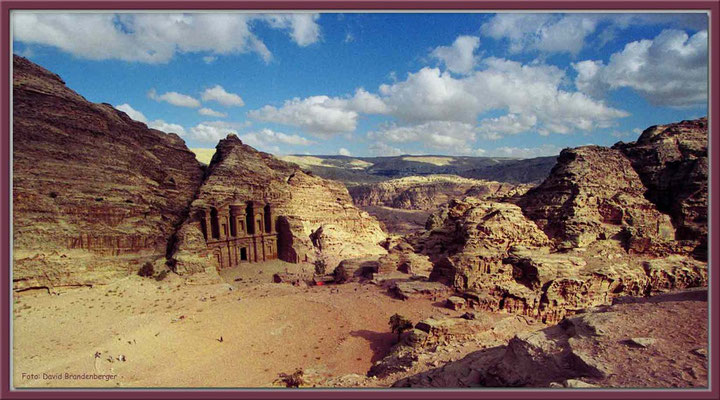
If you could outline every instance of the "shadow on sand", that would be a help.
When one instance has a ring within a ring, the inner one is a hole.
[[[393,345],[397,343],[398,335],[390,332],[375,332],[367,330],[350,331],[350,335],[354,337],[360,337],[368,341],[373,354],[371,361],[373,363],[385,357]]]

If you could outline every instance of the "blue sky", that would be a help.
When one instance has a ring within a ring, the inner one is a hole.
[[[91,101],[109,103],[154,128],[180,134],[191,148],[211,148],[229,133],[235,133],[248,144],[276,154],[338,154],[358,156],[426,154],[527,157],[556,154],[565,147],[633,140],[648,126],[707,115],[707,16],[703,14],[408,13],[174,14],[13,13],[14,51],[62,76],[68,86]]]

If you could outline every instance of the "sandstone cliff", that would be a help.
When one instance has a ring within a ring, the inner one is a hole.
[[[708,210],[708,127],[706,118],[659,126],[654,126],[645,130],[636,142],[616,144],[613,148],[620,150],[627,156],[647,189],[646,196],[660,211],[670,215],[676,230],[676,239],[690,241],[696,245],[695,254],[702,258],[707,258]]]
[[[637,251],[644,251],[653,244],[674,239],[675,232],[669,217],[657,210],[656,206],[644,197],[646,189],[630,162],[620,151],[598,146],[586,146],[562,151],[550,175],[542,184],[528,192],[518,203],[528,217],[532,220],[563,248],[585,247],[596,240],[612,238],[629,240],[641,238],[648,242]]]
[[[182,219],[202,179],[203,171],[180,137],[148,128],[107,104],[93,104],[66,87],[61,78],[21,57],[13,56],[13,279],[16,289],[100,283],[135,272],[145,262],[164,264],[167,242]]]
[[[680,255],[671,255],[661,258],[629,254],[619,240],[611,239],[595,241],[585,247],[556,252],[552,246],[552,242],[538,226],[524,216],[518,206],[506,203],[496,203],[470,198],[454,201],[432,217],[428,224],[428,231],[410,236],[406,238],[414,251],[428,256],[434,265],[429,279],[448,283],[472,307],[483,310],[512,312],[540,319],[548,323],[556,323],[566,316],[588,307],[611,303],[614,297],[620,295],[644,295],[654,291],[707,285],[707,267],[705,263]]]
[[[707,257],[708,156],[707,119],[701,119],[647,128],[636,142],[616,144],[613,148],[590,146],[564,150],[548,178],[539,186],[531,190],[518,202],[527,216],[533,220],[559,245],[564,248],[583,247],[595,240],[613,237],[623,240],[628,251],[660,255],[679,252],[692,253],[701,260]]]
[[[498,197],[508,194],[517,189],[515,185],[491,181],[464,178],[451,175],[432,175],[428,176],[415,176],[389,180],[380,183],[352,186],[348,189],[356,206],[385,206],[399,209],[416,210],[434,210],[454,198],[470,195],[481,197]]]
[[[208,208],[225,204],[229,202],[242,203],[249,201],[259,201],[272,204],[275,228],[278,233],[278,249],[280,258],[289,262],[314,261],[318,256],[326,257],[331,264],[341,259],[374,254],[379,255],[387,251],[378,244],[386,237],[375,219],[354,207],[346,188],[340,183],[309,175],[295,165],[277,159],[269,154],[260,152],[244,144],[233,134],[220,142],[208,168],[207,175],[192,204],[189,218],[178,231],[175,258],[177,273],[199,271],[216,263],[208,253],[201,229],[199,213]]]
[[[452,201],[428,218],[425,232],[409,235],[406,239],[414,251],[427,256],[434,265],[430,279],[448,283],[473,307],[491,311],[503,310],[537,318],[555,324],[565,316],[593,306],[611,303],[614,297],[621,295],[645,295],[655,291],[707,285],[707,266],[700,251],[706,246],[707,208],[707,171],[706,122],[702,119],[648,129],[636,143],[617,145],[613,148],[586,146],[563,151],[547,179],[524,195],[514,204],[496,202],[470,197]]]

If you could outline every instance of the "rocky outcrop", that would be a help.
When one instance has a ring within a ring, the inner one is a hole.
[[[383,206],[400,209],[415,210],[434,210],[454,198],[470,195],[480,198],[500,197],[514,190],[516,185],[504,183],[464,178],[452,175],[432,175],[428,176],[414,176],[391,180],[379,183],[353,186],[349,187],[349,191],[354,203],[359,206]]]
[[[707,360],[703,355],[707,338],[707,290],[694,290],[664,294],[650,298],[593,309],[585,313],[563,320],[560,324],[540,330],[517,333],[507,344],[474,352],[459,360],[397,381],[392,386],[417,388],[516,387],[707,387]]]
[[[524,245],[535,248],[547,246],[549,241],[546,235],[533,223],[524,217],[519,207],[513,204],[484,201],[469,197],[462,200],[453,200],[439,212],[430,217],[428,224],[429,231],[408,239],[416,250],[429,256],[434,265],[431,279],[443,281],[457,288],[465,289],[475,286],[478,280],[485,274],[493,274],[503,269],[503,259],[507,257],[509,249],[516,245]]]
[[[281,259],[291,262],[312,262],[320,257],[329,265],[335,265],[342,259],[362,256],[386,254],[386,250],[378,244],[386,237],[375,219],[354,207],[346,188],[340,183],[309,175],[295,165],[277,159],[269,154],[260,152],[242,143],[236,136],[231,134],[220,142],[209,166],[205,180],[191,206],[190,215],[178,232],[174,256],[176,271],[181,273],[197,271],[203,265],[215,263],[207,250],[201,227],[201,211],[231,202],[241,204],[250,201],[260,201],[272,205],[275,229],[278,233],[278,254]]]
[[[708,127],[706,118],[700,119],[652,127],[645,130],[635,142],[616,144],[613,148],[622,152],[629,160],[647,189],[645,196],[662,212],[669,214],[676,229],[676,239],[690,241],[695,244],[695,254],[706,260],[707,255],[708,213]]]
[[[203,169],[179,136],[151,129],[107,104],[93,104],[66,87],[60,77],[21,57],[13,56],[13,279],[15,290],[44,287],[97,284],[135,272],[146,262],[154,263],[157,269],[163,268],[169,239],[184,217],[203,176]]]
[[[414,250],[429,257],[434,266],[429,279],[443,282],[453,287],[471,308],[495,312],[500,311],[515,313],[539,319],[547,323],[556,323],[564,317],[594,306],[610,304],[614,297],[621,295],[645,295],[654,291],[707,285],[707,264],[682,255],[670,255],[660,258],[642,256],[626,251],[621,240],[609,239],[592,241],[585,248],[574,248],[557,252],[544,232],[523,215],[519,207],[512,204],[483,201],[472,198],[454,201],[432,217],[431,230],[407,238]]]
[[[660,212],[654,204],[645,198],[646,189],[631,163],[619,150],[596,146],[586,146],[562,151],[550,175],[542,184],[528,192],[518,203],[528,217],[534,221],[561,248],[585,247],[594,241],[612,238],[623,240],[629,248],[639,252],[650,251],[661,251],[663,244],[674,239],[675,231],[669,216]]]

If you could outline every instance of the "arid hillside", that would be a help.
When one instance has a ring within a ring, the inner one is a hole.
[[[134,273],[146,262],[164,263],[168,241],[182,220],[203,178],[203,169],[180,137],[148,128],[107,104],[93,104],[66,87],[60,77],[16,55],[13,60],[13,264],[13,281],[16,289],[103,283]]]
[[[386,238],[375,218],[354,207],[346,188],[342,184],[306,174],[296,166],[245,145],[233,135],[220,142],[210,166],[201,165],[179,136],[151,129],[107,104],[93,104],[68,88],[58,76],[21,57],[14,56],[14,131],[13,164],[14,286],[16,290],[99,284],[134,274],[148,262],[155,274],[170,270],[180,273],[201,272],[217,266],[201,232],[198,212],[216,207],[253,201],[271,208],[266,226],[277,233],[280,258],[293,262],[311,262],[318,257],[336,262],[342,258],[387,252],[378,244]]]
[[[555,162],[555,157],[542,157],[527,159],[519,159],[496,157],[438,156],[425,155],[421,156],[406,155],[402,156],[380,157],[314,156],[293,155],[280,157],[286,161],[291,162],[321,177],[340,181],[349,186],[374,183],[406,177],[433,175],[454,175],[467,178],[512,183],[539,183],[546,177]]]

